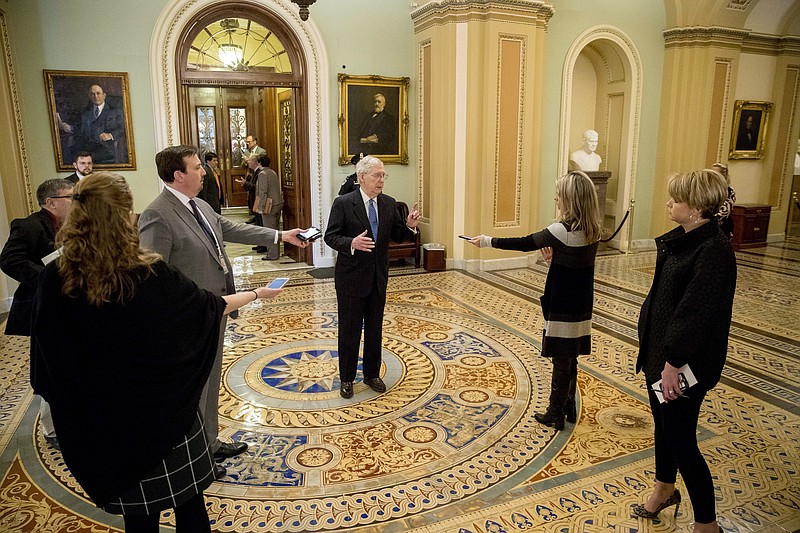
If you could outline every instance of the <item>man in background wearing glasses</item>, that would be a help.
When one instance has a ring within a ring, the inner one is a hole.
[[[340,393],[343,398],[353,397],[362,327],[364,332],[363,367],[364,384],[379,393],[386,392],[386,386],[380,376],[382,335],[382,326],[388,279],[388,253],[389,241],[401,242],[414,236],[420,215],[416,202],[405,221],[398,215],[395,200],[382,192],[387,176],[382,162],[375,157],[366,156],[355,165],[359,189],[336,198],[332,207],[324,239],[327,244],[338,252],[335,269],[338,315],[338,351],[341,388]]]
[[[0,270],[20,284],[14,295],[4,334],[30,336],[33,302],[37,287],[39,274],[55,250],[55,236],[70,208],[72,201],[73,183],[65,179],[57,178],[44,181],[37,189],[37,200],[42,209],[24,218],[11,220],[9,238],[0,253]],[[59,448],[48,406],[43,400],[40,410],[43,436],[50,445]]]

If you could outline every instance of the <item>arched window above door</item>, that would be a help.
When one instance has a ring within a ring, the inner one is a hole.
[[[219,72],[231,72],[291,73],[292,69],[286,49],[280,39],[271,31],[255,21],[242,18],[222,18],[207,25],[195,36],[189,49],[185,68],[190,71]]]
[[[208,10],[185,28],[180,39],[177,61],[179,75],[182,85],[301,86],[303,77],[303,63],[297,52],[301,49],[296,35],[268,11],[249,5],[251,13],[244,15],[242,6],[234,0]]]

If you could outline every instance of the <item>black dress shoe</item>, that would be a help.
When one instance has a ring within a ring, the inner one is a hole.
[[[226,476],[227,472],[226,468],[220,465],[215,463],[214,466],[214,476],[216,480],[219,480]]]
[[[353,387],[353,382],[341,382],[340,395],[344,398],[348,399],[353,397],[354,392]]]
[[[363,382],[376,392],[381,393],[386,392],[386,386],[380,377],[375,377],[373,378],[365,378]]]
[[[221,443],[219,448],[214,454],[214,459],[219,462],[223,461],[227,458],[233,457],[245,452],[248,448],[247,444],[243,442],[233,442],[231,443]]]

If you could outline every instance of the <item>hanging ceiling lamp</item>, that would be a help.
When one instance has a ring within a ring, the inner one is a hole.
[[[309,16],[309,7],[314,4],[315,0],[293,0],[291,1],[299,6],[299,13],[301,20],[306,21]]]
[[[227,67],[232,69],[241,63],[243,56],[243,51],[240,45],[232,43],[219,45],[218,54],[220,61]]]

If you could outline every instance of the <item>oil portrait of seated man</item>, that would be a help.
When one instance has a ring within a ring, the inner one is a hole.
[[[398,123],[397,118],[399,93],[397,88],[385,87],[350,86],[352,97],[349,101],[349,130],[348,153],[391,154],[399,154],[398,133]]]

